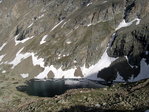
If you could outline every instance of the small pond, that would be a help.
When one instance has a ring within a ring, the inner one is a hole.
[[[67,90],[71,89],[86,88],[100,88],[105,87],[104,83],[96,81],[89,80],[85,79],[54,79],[42,80],[36,79],[32,79],[28,81],[27,81],[25,85],[19,86],[17,88],[18,91],[24,92],[28,94],[33,96],[46,97],[53,97],[53,96],[62,94]]]

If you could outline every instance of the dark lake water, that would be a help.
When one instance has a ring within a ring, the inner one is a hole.
[[[19,86],[17,88],[18,91],[24,92],[28,94],[33,96],[46,97],[52,97],[56,95],[59,95],[65,93],[65,91],[69,90],[70,89],[87,88],[101,88],[106,86],[101,82],[88,80],[86,79],[54,79],[42,80],[36,79],[32,79],[30,80],[26,82],[25,81],[25,85]]]

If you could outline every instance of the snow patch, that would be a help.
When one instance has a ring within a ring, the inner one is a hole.
[[[48,76],[47,76],[50,71],[50,67],[45,67],[43,72],[42,72],[36,77],[35,78],[39,79],[48,78]]]
[[[36,57],[34,53],[21,53],[24,48],[20,49],[17,53],[16,56],[13,60],[14,61],[9,62],[8,64],[14,65],[12,67],[12,69],[20,63],[21,63],[21,61],[31,56],[32,56],[32,62],[34,66],[38,65],[43,68],[44,68],[44,59],[42,58],[38,58],[37,55]]]
[[[118,30],[121,28],[130,26],[132,23],[136,21],[136,25],[138,25],[140,23],[140,19],[139,18],[135,18],[135,19],[127,23],[126,22],[125,20],[122,21],[115,30],[117,31]]]
[[[40,40],[40,45],[45,43],[46,41],[45,40],[48,36],[49,35],[45,35],[45,37],[44,35],[41,41]]]
[[[65,53],[63,56],[64,57],[66,57]]]
[[[64,20],[61,21],[52,28],[50,32],[57,28]]]
[[[59,57],[58,55],[58,59],[61,59],[60,55]]]
[[[69,44],[73,43],[70,41],[65,42],[68,44]]]
[[[40,19],[45,16],[44,15],[44,14],[41,15],[37,18]]]
[[[0,47],[0,51],[2,51],[2,49],[6,46],[7,42],[5,43]]]
[[[75,61],[74,59],[73,63],[77,63],[76,59]]]
[[[40,74],[35,77],[35,78],[40,79],[48,78],[47,77],[47,73],[48,75],[49,71],[52,71],[54,73],[55,77],[53,78],[62,78],[64,76],[66,78],[82,78],[80,77],[74,77],[75,68],[73,69],[65,70],[67,71],[62,70],[61,66],[59,69],[57,69],[52,65],[50,66],[45,67],[44,71],[40,73]]]
[[[6,55],[1,55],[0,58],[0,63],[2,60],[5,56]]]
[[[76,69],[76,67],[75,67],[71,69],[66,70],[62,70],[62,67],[61,67],[57,69],[52,65],[48,66],[43,65],[45,64],[44,62],[44,58],[38,58],[38,56],[35,56],[35,53],[27,53],[21,54],[21,53],[23,49],[24,48],[20,49],[16,55],[15,59],[8,64],[10,64],[14,65],[11,67],[13,68],[17,65],[23,60],[29,57],[30,56],[32,56],[32,62],[34,66],[38,65],[43,68],[45,69],[34,78],[41,79],[48,78],[47,76],[50,71],[52,71],[54,74],[55,75],[54,78],[63,78],[61,77],[67,78],[82,78],[80,77],[75,77],[74,74],[74,73]],[[98,62],[97,64],[90,66],[92,67],[86,68],[85,65],[82,67],[81,68],[82,72],[85,77],[85,78],[95,80],[102,80],[104,79],[97,78],[97,75],[98,71],[103,70],[101,69],[108,67],[115,59],[116,61],[116,58],[112,58],[108,56],[106,52],[108,50],[106,50],[103,54],[101,58]],[[65,54],[67,55],[62,55],[62,57],[67,56],[70,54]]]
[[[62,26],[61,27],[62,29],[65,25],[65,24],[69,22],[71,20],[69,19],[68,21],[64,22]]]
[[[87,7],[93,3],[91,2],[87,4]]]
[[[129,64],[131,68],[134,68],[134,66],[132,66],[129,62],[129,60],[127,56],[125,56],[126,59],[128,64]]]
[[[88,79],[97,80],[100,78],[97,78],[97,75],[99,71],[110,66],[111,63],[117,59],[118,58],[113,58],[108,56],[107,53],[107,48],[101,57],[101,59],[94,65],[93,65],[87,69],[85,69],[86,75],[85,77]]]
[[[28,58],[30,55],[30,53],[20,54],[21,52],[24,48],[21,49],[17,52],[16,57],[13,59],[14,60],[8,63],[9,64],[13,65],[12,68],[12,69],[16,66],[24,59]]]
[[[0,0],[0,3],[2,3],[2,0]]]
[[[103,4],[107,2],[108,1],[104,1]]]
[[[33,24],[32,22],[27,28],[30,28]]]
[[[90,23],[87,25],[88,27],[92,25],[92,23]]]
[[[26,74],[20,74],[22,78],[26,78],[30,76],[29,75],[28,73]]]
[[[2,72],[3,74],[7,72],[5,71],[4,69]]]
[[[136,22],[137,20],[136,25],[140,24],[141,19],[137,18],[136,17]]]
[[[30,53],[32,57],[32,61],[34,66],[38,65],[43,68],[44,68],[44,59],[42,58],[38,58],[37,55],[36,57],[34,53]]]
[[[67,22],[63,22],[65,23],[60,27],[63,28]]]
[[[19,40],[18,42],[17,38],[19,35],[19,34],[15,36],[15,46],[21,43],[24,43],[29,40],[33,38],[34,36],[26,38],[22,40]]]

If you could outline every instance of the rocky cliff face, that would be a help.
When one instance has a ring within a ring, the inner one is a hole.
[[[149,53],[149,35],[148,31],[149,7],[149,0],[107,0],[109,1],[101,0],[3,0],[0,4],[0,51],[0,71],[2,75],[16,79],[22,79],[41,78],[80,78],[84,77],[89,79],[111,81],[115,80],[118,81],[135,81],[149,77],[148,73],[149,73],[148,67],[149,59],[148,57]]]

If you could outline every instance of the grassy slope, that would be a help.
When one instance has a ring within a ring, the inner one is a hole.
[[[148,96],[149,88],[149,83],[148,85],[149,80],[147,80],[141,81],[137,83],[128,84],[116,84],[110,87],[97,89],[76,89],[70,90],[61,95],[50,98],[44,98],[33,96],[28,96],[27,94],[20,92],[19,92],[14,88],[19,85],[17,81],[12,79],[11,80],[6,78],[2,80],[1,79],[0,92],[0,112],[7,112],[5,111],[16,112],[56,112],[60,111],[65,112],[100,112],[100,110],[107,111],[111,110],[116,111],[132,111],[137,110],[138,112],[143,111],[148,108],[149,108],[149,94]]]

